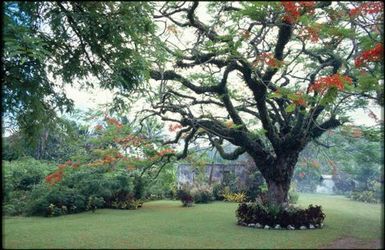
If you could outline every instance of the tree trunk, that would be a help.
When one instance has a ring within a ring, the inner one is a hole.
[[[212,162],[209,176],[208,185],[211,186],[212,182],[213,172],[214,166],[214,162]]]
[[[267,183],[268,188],[267,195],[267,203],[271,204],[283,206],[288,206],[288,193],[290,188],[290,184],[293,176],[294,168],[297,162],[298,158],[299,152],[291,152],[284,155],[277,157],[272,166],[264,168],[261,172]]]
[[[277,182],[273,180],[267,180],[267,184],[268,188],[267,195],[268,203],[277,205],[286,206],[288,203],[288,193],[290,186],[290,180],[283,182]]]

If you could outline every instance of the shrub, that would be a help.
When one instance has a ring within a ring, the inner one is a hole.
[[[183,206],[188,207],[192,205],[193,199],[193,198],[190,192],[185,189],[180,189],[177,191],[177,195],[178,199],[180,199],[183,205]]]
[[[377,203],[381,201],[377,199],[376,200],[375,193],[372,191],[364,191],[358,192],[356,191],[351,193],[350,198],[353,200],[370,203]]]
[[[234,193],[228,192],[230,193],[225,193],[224,196],[224,200],[227,201],[241,203],[245,201],[246,197],[245,193],[243,192],[238,193]]]
[[[112,202],[112,208],[121,209],[135,210],[140,207],[142,206],[143,202],[140,200],[132,199],[128,199],[124,201],[116,201]]]
[[[4,182],[8,185],[11,190],[9,191],[18,190],[30,191],[33,187],[41,182],[47,174],[55,168],[55,166],[47,164],[41,161],[36,160],[32,158],[22,158],[22,159],[10,162],[3,161],[3,170]]]
[[[218,183],[217,183],[213,185],[213,198],[216,200],[223,200],[224,198],[223,196],[224,186]]]
[[[141,178],[132,176],[133,175],[124,169],[117,169],[110,172],[108,166],[102,166],[95,168],[87,167],[75,168],[67,167],[63,169],[63,178],[58,182],[53,184],[46,181],[44,177],[58,168],[47,165],[45,165],[39,161],[33,160],[28,160],[9,163],[3,169],[5,183],[4,188],[6,192],[5,198],[3,204],[7,208],[2,212],[6,215],[19,215],[24,214],[28,215],[55,216],[71,213],[76,213],[88,210],[94,210],[99,207],[113,208],[136,209],[142,205],[141,199],[144,195],[145,182]],[[39,169],[32,169],[36,167]],[[115,202],[114,206],[111,204]]]
[[[7,201],[4,201],[3,206],[4,207],[5,206],[8,208],[3,210],[3,214],[6,215],[12,216],[21,215],[25,214],[26,210],[26,207],[30,199],[30,191],[18,190],[13,190],[11,193],[10,191]]]
[[[105,202],[103,198],[102,197],[90,196],[88,199],[87,206],[87,210],[92,210],[92,212],[95,212],[96,209],[101,207],[103,206]]]
[[[207,189],[199,189],[201,190],[196,190],[192,191],[193,202],[194,201],[196,203],[207,203],[213,200],[213,197],[211,191]]]
[[[18,211],[14,204],[4,204],[3,207],[3,215],[15,216],[16,215],[20,214],[20,211]]]
[[[238,220],[238,224],[242,224],[259,223],[263,225],[268,225],[272,227],[278,224],[282,227],[286,227],[289,225],[293,226],[296,228],[302,227],[300,226],[318,225],[322,223],[326,215],[322,211],[321,206],[315,206],[311,205],[306,209],[302,209],[291,206],[287,207],[275,206],[269,205],[271,206],[264,205],[258,202],[254,202],[252,203],[240,203],[236,212],[236,216]]]
[[[42,184],[33,190],[31,194],[31,198],[30,202],[27,207],[27,215],[31,215],[54,216],[64,214],[61,208],[65,207],[66,213],[75,213],[87,210],[86,209],[86,197],[78,193],[76,189],[72,189],[68,187],[64,186],[53,186],[51,187],[46,184]]]

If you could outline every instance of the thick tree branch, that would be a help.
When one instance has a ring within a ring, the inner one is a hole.
[[[151,78],[155,80],[173,80],[177,81],[181,83],[186,87],[194,91],[195,93],[200,94],[209,92],[216,93],[220,93],[221,89],[221,87],[217,85],[213,86],[201,87],[203,86],[197,86],[192,83],[187,79],[171,70],[170,70],[163,72],[158,71],[154,70],[151,70],[150,73]]]
[[[210,141],[215,147],[223,159],[230,160],[234,160],[238,159],[239,156],[246,152],[246,151],[244,148],[240,147],[236,148],[233,152],[229,153],[226,153],[221,145],[217,139],[210,138]]]
[[[341,125],[340,121],[332,117],[333,118],[331,118],[320,125],[313,128],[310,132],[310,137],[314,139],[319,137],[326,131],[337,127]]]

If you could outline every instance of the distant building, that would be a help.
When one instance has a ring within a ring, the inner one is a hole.
[[[333,179],[332,180],[332,175],[322,175],[322,180],[320,185],[317,185],[316,189],[316,193],[334,194],[334,193],[333,189],[335,185]]]

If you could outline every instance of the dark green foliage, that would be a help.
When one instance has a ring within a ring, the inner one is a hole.
[[[29,127],[20,130],[7,137],[3,138],[3,153],[2,151],[3,160],[7,160],[7,161],[19,159],[23,156],[28,156],[33,157],[36,159],[47,160],[61,162],[68,160],[72,156],[76,154],[85,154],[83,145],[89,135],[85,129],[75,122],[62,117],[63,118],[53,118],[52,123],[45,124],[41,125],[41,132],[31,136]],[[34,140],[36,144],[31,144],[29,140]]]
[[[16,160],[21,157],[21,153],[20,150],[13,146],[11,141],[9,137],[3,137],[2,140],[2,160],[7,161],[11,161]]]
[[[143,198],[145,194],[145,180],[140,176],[136,176],[135,175],[133,183],[134,187],[133,193],[134,191],[134,198],[138,200]]]
[[[267,187],[265,182],[260,172],[261,171],[255,170],[254,173],[250,174],[247,179],[245,187],[245,190],[240,190],[245,192],[247,199],[251,201],[256,199],[260,193],[267,190]]]
[[[46,144],[47,139],[54,143],[62,138],[48,133],[51,138],[47,138],[47,131],[55,126],[58,110],[62,113],[73,111],[73,101],[68,99],[64,91],[64,86],[57,83],[72,85],[75,79],[84,86],[94,87],[96,82],[101,87],[107,89],[115,89],[118,94],[125,95],[134,89],[148,78],[148,58],[156,58],[161,63],[161,49],[154,49],[159,42],[157,37],[153,36],[155,26],[151,18],[153,10],[152,3],[145,2],[107,3],[80,3],[70,2],[66,3],[42,2],[7,2],[4,6],[4,55],[2,59],[4,80],[2,104],[7,127],[18,128],[33,156],[38,159],[47,159],[45,148],[52,149],[51,153],[60,153],[49,157],[60,157],[63,152]],[[115,96],[116,108],[123,108],[126,104],[121,97]],[[6,154],[6,159],[12,160],[18,155]],[[91,75],[96,76],[99,81],[89,80]],[[50,73],[54,79],[50,78]]]
[[[49,164],[36,160],[32,158],[24,158],[19,160],[10,162],[3,161],[3,172],[6,188],[8,187],[13,190],[22,190],[27,191],[32,189],[34,185],[36,185],[40,183],[48,173],[50,173],[56,166]]]
[[[146,190],[145,195],[146,199],[162,199],[166,198],[171,199],[176,199],[176,194],[177,190],[176,185],[176,169],[175,165],[171,164],[169,164],[161,171],[156,179],[148,180],[146,184]]]
[[[279,206],[267,206],[260,203],[241,203],[236,211],[236,215],[239,224],[246,223],[246,224],[253,223],[259,223],[263,225],[268,225],[274,227],[277,223],[282,227],[286,227],[289,225],[293,226],[298,229],[301,226],[309,226],[311,223],[313,226],[321,224],[325,218],[325,215],[322,211],[321,206],[315,206],[311,205],[306,209],[301,209],[293,207],[288,207],[284,208]]]
[[[64,186],[56,185],[58,186],[49,186],[44,183],[38,187],[33,190],[31,194],[31,200],[28,206],[27,211],[27,215],[38,215],[42,216],[61,215],[58,211],[64,206],[67,208],[67,213],[75,213],[85,211],[87,207],[87,197],[81,194],[75,189]]]
[[[132,208],[125,203],[130,203],[138,201],[135,197],[133,182],[133,177],[124,172],[120,172],[111,174],[105,172],[104,168],[85,168],[70,172],[63,179],[63,181],[51,186],[44,183],[40,189],[35,189],[32,194],[33,200],[30,206],[29,214],[34,215],[43,215],[48,216],[53,208],[47,210],[52,203],[57,209],[65,205],[68,209],[68,213],[74,213],[89,210],[93,210],[99,207],[116,208],[125,208],[129,209]]]
[[[2,162],[3,184],[3,206],[7,209],[3,209],[3,213],[9,215],[18,215],[23,214],[30,199],[30,194],[32,190],[44,180],[44,177],[54,169],[54,166],[31,158],[25,158],[10,162],[4,161]]]
[[[105,167],[91,168],[93,167],[83,167],[75,169],[67,169],[62,181],[52,185],[48,184],[43,178],[57,168],[32,159],[25,159],[11,162],[13,163],[3,162],[4,184],[4,214],[9,215],[19,215],[24,214],[28,215],[55,216],[85,211],[89,209],[93,210],[99,207],[135,209],[141,206],[141,199],[143,195],[144,187],[143,185],[144,181],[140,181],[137,176],[134,186],[134,177],[126,171],[119,171],[109,172],[109,169]]]
[[[94,211],[99,207],[103,207],[103,206],[105,202],[103,198],[102,197],[98,197],[91,195],[88,199],[87,206],[87,210],[92,210],[92,212],[96,212]]]
[[[234,193],[239,191],[238,185],[237,184],[238,182],[234,172],[230,172],[232,171],[228,172],[224,172],[223,174],[222,185],[226,187],[226,186],[231,190],[229,191]]]

